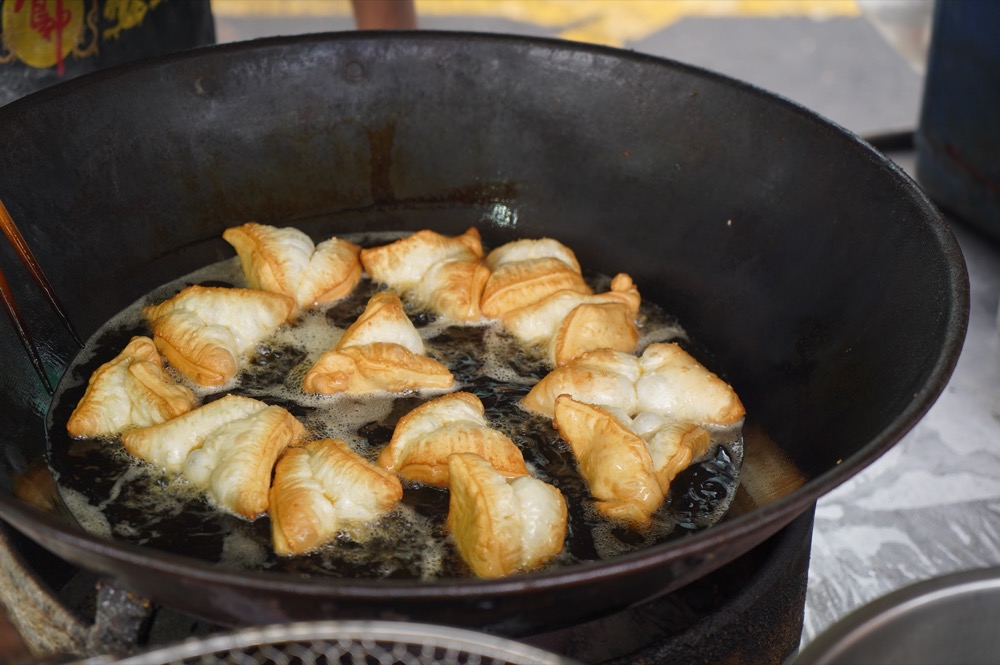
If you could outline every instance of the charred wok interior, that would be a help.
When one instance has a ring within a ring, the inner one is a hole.
[[[476,222],[490,246],[519,237],[553,236],[574,248],[582,264],[609,274],[625,266],[648,298],[679,318],[709,365],[728,378],[756,419],[758,436],[746,438],[748,460],[770,440],[809,481],[771,504],[755,483],[753,468],[744,468],[745,512],[703,533],[614,559],[502,581],[380,582],[305,579],[285,574],[246,574],[91,536],[28,504],[25,476],[42,459],[48,397],[6,320],[2,323],[4,444],[0,516],[68,560],[111,574],[164,603],[225,624],[336,616],[387,616],[472,625],[513,634],[535,632],[602,615],[690,582],[756,546],[887,449],[921,417],[945,384],[961,345],[967,314],[967,282],[959,250],[936,212],[912,183],[869,147],[807,111],[741,84],[673,63],[599,48],[536,40],[431,33],[389,36],[341,35],[286,39],[216,48],[93,75],[0,108],[0,194],[83,336],[89,336],[113,314],[159,285],[230,254],[220,238],[221,229],[250,220],[299,227],[315,238],[371,230],[433,229],[452,235]],[[14,285],[55,381],[76,351],[73,341],[27,282]],[[12,250],[4,246],[0,261],[14,266]]]

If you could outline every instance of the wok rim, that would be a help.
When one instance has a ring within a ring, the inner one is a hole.
[[[650,63],[719,83],[743,93],[762,97],[798,115],[819,131],[836,134],[846,147],[862,151],[900,183],[900,195],[911,195],[920,213],[913,221],[930,230],[948,265],[948,296],[947,332],[930,373],[907,407],[857,452],[780,499],[696,533],[608,560],[587,562],[498,579],[452,578],[429,581],[303,577],[273,571],[228,569],[197,559],[124,542],[107,540],[66,523],[16,498],[9,490],[0,491],[0,518],[50,550],[53,542],[113,561],[218,584],[222,582],[243,589],[287,592],[302,596],[363,600],[470,598],[486,595],[500,597],[524,593],[525,589],[554,590],[571,587],[595,578],[625,577],[700,554],[709,559],[724,544],[741,539],[758,544],[810,508],[818,499],[865,469],[901,440],[918,423],[942,393],[957,364],[966,335],[970,310],[969,278],[960,247],[943,215],[905,171],[853,132],[790,99],[747,82],[708,69],[667,58],[612,47],[543,37],[478,32],[421,30],[398,32],[329,32],[264,38],[204,47],[96,71],[27,95],[0,108],[0,117],[63,96],[131,71],[221,52],[237,52],[334,39],[371,41],[389,38],[429,43],[477,41],[511,42]]]

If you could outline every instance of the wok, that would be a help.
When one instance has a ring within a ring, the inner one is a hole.
[[[742,396],[757,437],[747,438],[748,459],[769,440],[807,482],[780,497],[736,512],[715,528],[615,559],[493,581],[465,579],[429,583],[337,580],[229,569],[155,550],[101,539],[15,496],[14,486],[45,454],[44,419],[50,400],[7,321],[0,322],[3,457],[0,461],[0,517],[70,562],[104,573],[164,604],[224,625],[360,616],[466,625],[512,635],[537,632],[600,616],[686,584],[761,543],[892,446],[920,419],[946,384],[962,344],[968,313],[968,285],[963,260],[946,224],[914,183],[865,142],[801,107],[748,85],[675,62],[599,47],[530,38],[423,32],[402,34],[340,34],[271,39],[199,50],[88,75],[0,107],[0,194],[83,336],[156,286],[233,253],[220,238],[223,228],[248,221],[297,226],[317,238],[369,229],[461,231],[474,223],[491,246],[518,237],[554,236],[574,249],[583,265],[605,273],[628,271],[647,298],[677,315],[708,365],[723,374]],[[69,336],[27,279],[13,284],[54,380],[77,352]],[[9,276],[18,264],[8,246],[0,256]],[[748,487],[758,479],[750,466],[742,474]]]

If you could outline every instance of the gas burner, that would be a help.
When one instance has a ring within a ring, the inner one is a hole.
[[[756,549],[683,588],[615,614],[560,631],[519,639],[528,645],[584,663],[609,665],[704,662],[782,664],[798,647],[802,630],[813,516],[811,509]],[[18,633],[0,631],[0,660],[15,665],[31,663],[43,658],[78,658],[104,654],[122,656],[177,643],[183,640],[223,634],[230,630],[162,607],[96,575],[66,563],[14,531],[0,532],[0,599]]]

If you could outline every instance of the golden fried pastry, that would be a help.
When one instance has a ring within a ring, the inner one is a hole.
[[[362,250],[361,259],[366,270],[374,281],[387,285],[390,289],[414,299],[420,305],[456,322],[475,322],[481,320],[480,299],[490,272],[482,263],[483,252],[480,235],[474,227],[470,227],[463,235],[447,237],[429,230],[423,230],[384,246]]]
[[[203,439],[201,446],[192,450],[185,461],[182,472],[191,482],[206,489],[209,497],[225,509],[251,520],[267,511],[272,472],[279,455],[289,446],[300,440],[305,433],[304,426],[281,406],[266,406],[262,409],[249,415],[222,424]]]
[[[567,394],[580,401],[590,404],[613,406],[631,414],[635,413],[638,403],[635,385],[640,377],[639,359],[629,354],[608,349],[603,349],[586,353],[567,364],[552,371],[540,380],[521,401],[521,405],[528,410],[552,418],[556,399],[559,395]]]
[[[665,495],[656,473],[650,453],[644,441],[608,409],[577,401],[567,395],[561,395],[556,399],[554,423],[560,435],[571,447],[580,471],[596,501],[595,507],[610,519],[641,528],[649,523],[651,515],[662,505]]]
[[[468,392],[458,392],[445,395],[420,405],[401,418],[397,424],[389,444],[379,455],[377,463],[387,470],[409,480],[443,488],[448,486],[448,457],[454,453],[471,452],[483,457],[500,473],[506,476],[527,475],[528,471],[519,448],[505,435],[489,427],[485,417],[484,407],[478,397]]]
[[[527,409],[546,416],[553,416],[555,399],[562,394],[568,394],[581,402],[618,408],[631,417],[644,412],[656,413],[674,420],[702,425],[728,426],[737,423],[745,415],[745,409],[732,387],[700,364],[676,343],[655,343],[648,346],[640,358],[624,353],[605,349],[589,352],[554,370],[540,380],[520,402]]]
[[[281,228],[253,223],[249,223],[226,229],[222,237],[235,248],[248,283],[252,288],[286,295],[294,299],[298,308],[305,308],[338,300],[350,294],[361,279],[362,267],[359,259],[360,247],[343,239],[331,238],[315,245],[308,235],[296,228]]]
[[[143,307],[143,314],[151,325],[155,344],[160,353],[178,370],[199,386],[216,387],[230,382],[237,373],[241,356],[278,329],[295,309],[295,301],[288,296],[257,290],[193,285],[184,289],[172,298],[157,305]]]
[[[566,290],[589,295],[592,291],[578,271],[559,259],[548,257],[543,257],[502,264],[493,270],[484,288],[480,307],[483,315],[492,318],[501,318],[511,311],[534,304],[559,291]]]
[[[147,337],[135,336],[115,358],[99,367],[91,376],[84,394],[68,420],[67,429],[71,437],[111,437],[133,427],[145,427],[163,422],[191,410],[196,404],[196,396],[186,387],[179,384],[164,370],[161,358],[152,340]]]
[[[454,386],[454,377],[446,367],[434,359],[415,354],[400,345],[387,343],[374,343],[363,346],[349,347],[324,353],[307,374],[303,383],[303,389],[307,392],[319,394],[331,394],[342,393],[355,395],[382,392],[396,393],[414,390],[446,390]]]
[[[437,361],[425,356],[423,342],[418,332],[406,315],[399,297],[387,290],[374,295],[357,321],[349,327],[335,347],[325,352],[309,370],[303,382],[303,389],[308,392],[322,394],[365,394],[375,392],[399,392],[424,389],[448,389],[454,385],[454,377],[446,367]]]
[[[638,331],[634,319],[623,303],[606,303],[598,304],[584,303],[573,309],[563,321],[552,341],[550,354],[551,362],[557,366],[563,365],[589,351],[600,349],[610,349],[623,352],[632,352],[638,343]]]
[[[492,272],[484,288],[481,305],[483,315],[492,318],[500,318],[517,309],[535,304],[560,291],[567,290],[586,295],[591,294],[591,290],[583,280],[579,263],[571,249],[551,238],[517,240],[504,244],[490,252],[486,259],[486,264]]]
[[[418,303],[450,320],[461,323],[473,323],[482,320],[480,304],[483,292],[490,275],[490,270],[478,260],[450,260],[434,264],[427,272],[412,292]]]
[[[491,270],[495,270],[505,264],[541,258],[556,258],[569,266],[577,273],[581,273],[581,267],[574,253],[566,246],[553,238],[540,238],[538,239],[520,239],[506,243],[496,248],[489,253],[485,260],[487,267]]]
[[[122,442],[126,450],[137,457],[171,472],[180,472],[191,451],[203,444],[206,438],[223,425],[229,422],[247,417],[266,408],[268,404],[255,399],[233,395],[226,395],[220,399],[210,402],[168,421],[156,425],[127,431],[122,434]]]
[[[558,367],[588,351],[606,348],[626,352],[633,352],[638,341],[636,319],[642,299],[629,274],[620,273],[612,280],[611,289],[604,293],[590,295],[571,290],[558,291],[535,303],[510,311],[502,317],[503,326],[527,346],[546,346],[550,363]]]
[[[711,434],[706,427],[732,425],[744,417],[744,407],[731,387],[701,365],[675,343],[651,344],[640,358],[607,349],[588,353],[551,372],[536,385],[522,401],[524,408],[553,417],[555,427],[574,452],[581,471],[597,501],[596,508],[609,517],[642,528],[670,490],[670,484],[679,472],[710,450]]]
[[[526,475],[511,479],[496,471],[488,461],[473,453],[457,453],[449,456],[449,509],[447,524],[460,555],[479,577],[494,578],[536,568],[558,554],[563,548],[567,524],[567,511],[565,499],[557,488]]]
[[[503,316],[502,321],[505,328],[526,345],[543,345],[549,343],[566,317],[577,307],[582,304],[622,304],[631,318],[637,316],[641,300],[638,290],[631,279],[627,274],[622,273],[613,278],[611,290],[598,294],[586,294],[571,290],[558,291],[535,303],[512,311]]]
[[[479,261],[483,255],[480,233],[471,226],[465,233],[454,237],[447,237],[430,230],[423,230],[386,245],[362,250],[360,256],[364,269],[374,281],[388,286],[396,291],[405,292],[415,288],[431,267],[438,263],[454,260],[469,261]]]
[[[654,471],[662,491],[666,495],[674,478],[694,461],[706,454],[711,446],[711,434],[705,429],[693,423],[677,420],[649,412],[644,412],[637,415],[628,427],[643,439],[651,456]]]
[[[390,511],[402,497],[403,491],[399,478],[362,458],[343,441],[332,439],[323,439],[287,449],[277,464],[270,494],[270,513],[274,550],[281,555],[304,554],[322,545],[351,524],[369,522]]]
[[[377,342],[397,344],[416,354],[424,354],[423,341],[415,327],[406,314],[402,303],[398,296],[388,291],[382,291],[373,295],[366,305],[365,309],[355,322],[345,331],[335,348],[339,349],[362,346]]]
[[[639,400],[638,411],[647,411],[669,416],[673,419],[701,424],[732,425],[745,416],[744,406],[731,386],[700,364],[676,343],[658,343],[648,346],[639,361],[642,374],[636,384],[636,391]]]

